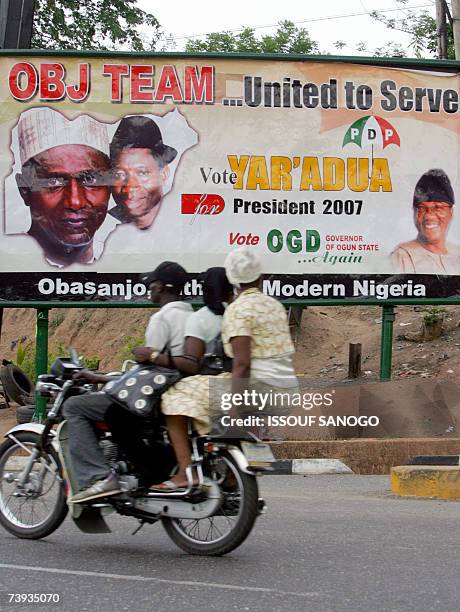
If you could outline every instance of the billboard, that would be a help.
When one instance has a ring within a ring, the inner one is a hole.
[[[0,55],[0,165],[2,192],[0,198],[0,300],[133,302],[146,299],[145,287],[138,282],[139,275],[166,259],[180,262],[193,277],[210,266],[221,265],[230,249],[245,245],[261,254],[265,274],[264,291],[281,299],[392,299],[452,297],[460,295],[459,154],[459,76],[453,68],[441,70],[439,65],[375,65],[326,59],[219,57],[167,55]],[[199,294],[199,283],[192,279],[185,290],[190,297]]]

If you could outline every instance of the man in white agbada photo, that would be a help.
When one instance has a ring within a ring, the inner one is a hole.
[[[110,176],[109,143],[106,125],[87,115],[82,115],[71,121],[58,111],[45,107],[26,111],[20,117],[17,129],[21,167],[21,172],[16,175],[16,182],[25,205],[29,207],[31,223],[27,233],[38,242],[49,262],[62,266],[78,263],[89,263],[98,257],[93,244],[94,235],[106,218],[110,193]]]

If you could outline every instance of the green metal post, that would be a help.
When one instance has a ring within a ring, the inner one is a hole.
[[[36,359],[35,363],[36,377],[47,372],[48,360],[48,309],[42,308],[37,308],[36,331]],[[39,396],[36,392],[35,399],[35,403],[34,420],[41,422],[45,420],[46,416],[46,399]]]
[[[393,323],[395,319],[395,306],[386,305],[382,307],[382,318],[381,341],[380,364],[380,380],[391,380],[392,349],[393,337]]]

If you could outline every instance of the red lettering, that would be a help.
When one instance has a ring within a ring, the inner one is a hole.
[[[65,74],[65,69],[61,64],[57,63],[51,64],[40,64],[40,100],[53,100],[55,101],[60,100],[65,97],[65,84],[64,80]]]
[[[235,244],[235,243],[240,246],[245,245],[251,246],[259,244],[260,237],[256,235],[253,236],[252,233],[247,234],[247,235],[238,233],[240,232],[235,233],[231,232],[229,237],[229,241],[231,246]]]
[[[12,96],[16,99],[22,101],[26,101],[32,98],[36,93],[38,85],[38,76],[35,66],[26,62],[22,62],[14,65],[11,69],[9,75],[9,89]],[[25,87],[22,86],[22,80],[25,79]]]
[[[171,97],[174,102],[182,102],[183,98],[177,74],[174,66],[170,65],[168,66],[163,66],[156,93],[155,100],[157,102],[164,102],[166,97]]]
[[[111,102],[122,102],[122,77],[129,75],[129,65],[117,64],[104,64],[103,69],[103,76],[111,76]]]
[[[204,66],[200,69],[195,66],[186,66],[184,78],[185,82],[185,91],[184,102],[197,102],[214,103],[214,66]]]
[[[153,93],[153,81],[154,67],[151,65],[131,65],[131,74],[130,87],[131,85],[130,98],[130,102],[152,102],[154,98]],[[150,89],[152,91],[146,91],[146,89]]]
[[[221,213],[225,207],[225,203],[222,197],[216,194],[182,194],[181,199],[181,210],[182,214],[210,214],[215,215]]]
[[[67,94],[70,100],[74,102],[80,102],[84,100],[89,94],[90,90],[90,66],[87,62],[83,64],[79,64],[79,84],[77,85],[67,86]]]

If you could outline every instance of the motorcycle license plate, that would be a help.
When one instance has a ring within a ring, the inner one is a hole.
[[[273,463],[275,460],[271,448],[268,444],[262,443],[256,443],[258,444],[243,441],[241,444],[241,448],[250,466],[262,466]]]

